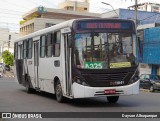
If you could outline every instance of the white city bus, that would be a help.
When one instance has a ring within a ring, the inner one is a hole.
[[[43,91],[55,94],[58,102],[62,102],[65,96],[66,97],[71,99],[76,98],[86,98],[91,97],[106,96],[109,102],[116,103],[121,95],[130,95],[139,93],[138,68],[138,44],[137,40],[135,27],[134,22],[130,20],[112,19],[78,19],[74,20],[70,20],[53,26],[30,34],[23,37],[15,41],[14,53],[15,63],[15,76],[20,84],[26,87],[28,93],[36,90]]]

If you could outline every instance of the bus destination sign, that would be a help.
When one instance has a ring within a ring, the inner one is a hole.
[[[118,21],[114,22],[110,21],[111,22],[106,21],[102,21],[92,22],[84,21],[80,21],[79,23],[78,21],[78,25],[77,29],[79,30],[80,28],[80,30],[93,29],[119,29],[126,30],[131,29],[131,23],[129,22],[120,22],[122,21],[118,22],[120,21],[116,22]]]

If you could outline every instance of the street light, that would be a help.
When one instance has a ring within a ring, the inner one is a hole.
[[[105,2],[100,2],[103,4],[111,6],[114,12],[116,13],[117,17],[119,16],[115,10],[112,5]]]

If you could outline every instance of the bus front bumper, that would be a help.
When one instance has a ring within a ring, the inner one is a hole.
[[[136,81],[135,83],[128,85],[123,86],[111,87],[90,87],[81,85],[77,83],[73,83],[72,94],[73,94],[73,98],[87,98],[91,97],[104,96],[115,96],[128,95],[139,94],[139,81]],[[106,93],[106,89],[107,91],[109,90],[113,90],[116,91],[112,94],[110,94]]]

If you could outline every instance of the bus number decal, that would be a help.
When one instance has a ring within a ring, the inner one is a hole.
[[[102,69],[103,67],[101,62],[85,62],[85,68],[90,69]]]

